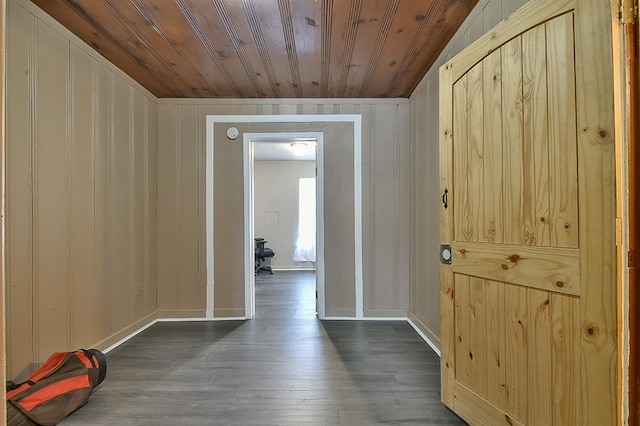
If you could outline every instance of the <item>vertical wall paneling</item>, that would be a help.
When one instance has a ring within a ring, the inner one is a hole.
[[[279,103],[278,112],[278,114],[283,115],[295,115],[299,114],[298,109],[298,105],[302,110],[302,105],[300,105],[293,103]]]
[[[33,317],[33,204],[32,184],[33,142],[33,127],[30,119],[33,106],[33,74],[24,71],[31,69],[34,59],[34,18],[24,10],[9,3],[8,14],[12,20],[12,25],[7,25],[7,74],[12,78],[7,83],[6,104],[11,106],[6,112],[6,240],[13,243],[6,246],[6,319],[7,377],[13,377],[26,367],[25,360],[32,360],[35,343]],[[14,140],[22,142],[13,144]]]
[[[84,347],[106,348],[154,318],[156,309],[156,207],[156,99],[33,5],[16,0],[9,2],[7,21],[7,80],[9,108],[6,115],[7,283],[7,376],[19,379],[55,352]],[[142,297],[137,293],[142,282]]]
[[[483,20],[483,31],[486,32],[494,27],[503,19],[507,16],[502,14],[502,1],[492,1],[487,2],[483,9],[481,13]]]
[[[96,78],[93,94],[93,108],[95,116],[95,125],[93,137],[95,149],[94,174],[95,202],[94,206],[95,224],[94,232],[95,248],[94,262],[95,280],[95,298],[94,303],[95,329],[97,336],[106,336],[111,334],[111,302],[108,289],[110,269],[109,258],[109,234],[108,230],[109,216],[109,167],[110,163],[109,136],[111,132],[110,123],[110,87],[108,75],[110,73],[94,61],[94,74]]]
[[[507,18],[509,16],[519,8],[525,4],[528,0],[502,0],[502,15],[503,19]]]
[[[418,226],[417,213],[418,210],[416,197],[411,195],[419,193],[419,184],[418,180],[412,178],[418,176],[418,163],[417,165],[418,150],[415,143],[411,143],[408,148],[409,162],[409,167],[408,171],[409,177],[409,225],[410,223],[409,231],[413,230],[415,232]],[[409,131],[408,136],[411,141],[416,140],[417,130],[417,124],[418,108],[410,108],[408,112],[408,122]],[[415,312],[417,294],[417,290],[416,286],[410,286],[408,297],[409,297],[409,308],[408,312]],[[408,269],[408,279],[411,283],[411,278],[417,275],[417,264],[410,261],[410,255]],[[417,240],[409,235],[407,240],[409,245],[409,249],[411,253],[415,253],[418,249]]]
[[[129,87],[120,77],[111,74],[111,91],[113,113],[112,132],[110,139],[111,150],[110,203],[110,219],[109,223],[111,246],[111,274],[115,291],[110,293],[112,306],[118,306],[121,311],[112,310],[112,316],[113,331],[123,328],[133,319],[133,298],[134,294],[131,281],[131,270],[133,262],[131,258],[129,238],[131,230],[130,220],[131,214],[130,174],[131,128],[130,114],[131,106]]]
[[[70,69],[71,85],[71,93],[70,180],[70,282],[72,294],[71,305],[71,347],[77,347],[83,342],[97,342],[95,330],[94,313],[96,298],[94,294],[94,254],[95,250],[94,231],[95,227],[94,204],[94,140],[93,135],[95,131],[93,101],[92,97],[86,95],[93,93],[94,75],[93,61],[85,55],[75,46],[71,45]]]
[[[68,96],[69,92],[68,81],[69,49],[67,40],[41,21],[37,21],[36,30],[35,99],[35,163],[36,175],[34,188],[35,194],[35,227],[36,275],[35,280],[36,308],[35,315],[38,332],[37,359],[43,359],[61,347],[69,347],[70,341],[69,230],[69,173]]]
[[[198,245],[200,239],[198,235],[198,210],[193,207],[198,206],[198,157],[199,135],[197,117],[198,109],[196,105],[185,105],[180,107],[178,120],[179,126],[179,142],[176,149],[179,150],[177,166],[179,170],[177,174],[179,187],[178,210],[179,223],[178,233],[180,241],[179,246],[178,274],[181,289],[178,293],[178,309],[205,309],[204,300],[198,300]],[[183,208],[188,205],[193,208]]]
[[[145,175],[146,207],[146,211],[144,216],[147,221],[147,226],[146,231],[148,236],[145,240],[145,255],[148,261],[146,288],[144,295],[146,299],[146,310],[145,315],[149,315],[156,311],[157,307],[157,282],[158,272],[157,253],[156,249],[157,245],[157,180],[158,170],[157,159],[158,139],[157,104],[152,100],[146,97],[146,132],[147,136],[146,140],[147,146],[145,153],[146,170]]]
[[[207,161],[206,154],[206,130],[202,125],[197,125],[197,130],[198,134],[197,139],[198,151],[197,155],[198,161],[197,169],[198,189],[198,223],[197,232],[206,228],[206,165]],[[206,235],[203,234],[199,240],[197,255],[197,263],[198,267],[197,280],[197,288],[199,305],[206,309],[207,305],[207,300],[206,279],[207,275],[206,248]],[[199,117],[211,114],[211,106],[206,106],[198,105],[196,116]],[[260,109],[258,106],[256,113],[260,114]],[[204,286],[199,284],[204,282]]]
[[[395,269],[394,280],[398,283],[403,283],[405,290],[401,292],[394,291],[392,296],[394,310],[405,311],[409,308],[409,296],[408,285],[410,281],[410,256],[411,252],[410,241],[411,231],[410,227],[411,179],[410,166],[411,162],[410,147],[410,128],[409,109],[407,105],[396,106],[395,163],[394,189],[395,199],[394,204],[398,212],[394,218],[395,234],[395,257],[394,261]]]
[[[177,220],[176,209],[178,205],[177,194],[175,139],[176,132],[175,128],[176,122],[175,117],[177,107],[161,104],[158,108],[158,170],[162,172],[162,180],[157,189],[157,249],[158,293],[157,297],[159,310],[168,309],[177,309],[177,272],[176,263],[177,243],[176,226]]]
[[[250,115],[257,114],[258,112],[258,105],[245,104],[240,106],[240,113],[246,115]]]
[[[306,103],[302,105],[302,114],[314,115],[319,113],[319,105],[316,104]]]
[[[128,161],[126,174],[128,179],[127,184],[127,221],[125,226],[128,231],[127,235],[128,275],[127,279],[128,283],[126,287],[130,293],[128,300],[132,319],[135,315],[136,306],[139,300],[137,286],[136,276],[137,262],[135,250],[136,242],[135,203],[135,164],[136,160],[135,156],[136,134],[139,131],[134,117],[129,123],[127,128],[128,132],[127,143],[127,155]],[[127,99],[128,103],[127,116],[136,116],[134,91],[132,87],[127,87],[128,94]]]
[[[149,314],[150,285],[149,287],[151,257],[148,251],[151,232],[150,223],[151,222],[150,213],[151,208],[155,211],[155,203],[150,206],[150,192],[149,188],[150,184],[149,180],[150,168],[149,162],[150,140],[149,124],[150,120],[149,115],[149,104],[148,99],[141,98],[142,108],[143,122],[147,124],[142,131],[143,134],[141,142],[141,156],[140,160],[142,172],[140,177],[141,193],[141,226],[143,227],[141,231],[142,259],[141,258],[143,270],[141,274],[142,282],[141,308],[144,315]],[[156,232],[155,226],[152,233]]]
[[[206,289],[205,275],[204,224],[205,206],[200,182],[204,182],[204,165],[195,153],[204,151],[205,115],[266,114],[304,114],[351,113],[362,114],[363,238],[364,316],[405,316],[409,304],[407,267],[410,262],[408,240],[402,242],[402,236],[409,236],[408,218],[409,214],[408,169],[409,148],[408,141],[409,107],[403,100],[346,100],[338,104],[324,100],[180,100],[162,99],[158,108],[158,166],[162,173],[158,182],[158,302],[161,316],[203,316],[206,301],[202,298]],[[238,307],[223,307],[235,300],[245,300],[237,294],[228,299],[229,293],[217,294],[221,287],[216,289],[216,316],[237,315]],[[214,186],[224,192],[232,171],[222,172],[223,165],[214,170]],[[226,156],[236,156],[235,151],[230,151],[232,143],[225,138],[216,149],[223,149]],[[227,235],[229,229],[216,229],[217,237],[240,238],[240,234]],[[340,308],[333,315],[348,316],[353,311]],[[216,215],[227,214],[225,206],[216,206]],[[220,257],[216,256],[215,268],[222,267]],[[340,191],[345,190],[340,182],[334,181]],[[176,232],[178,225],[185,228],[186,232]],[[178,154],[175,149],[177,139],[181,146]],[[188,260],[185,248],[194,256]],[[180,268],[172,269],[178,260]],[[177,205],[176,211],[167,211]]]
[[[386,105],[376,108],[374,122],[374,137],[369,140],[369,163],[365,173],[368,190],[362,194],[368,208],[367,217],[363,225],[369,232],[369,266],[366,270],[370,271],[369,282],[393,282],[395,273],[396,263],[386,264],[383,259],[391,259],[395,257],[395,237],[395,217],[396,213],[394,188],[395,182],[394,176],[395,168],[395,123],[388,123],[384,117],[395,116],[395,105]],[[372,285],[370,291],[365,294],[367,307],[375,308],[379,301],[393,301],[393,293],[392,288],[382,285]]]
[[[2,209],[2,217],[0,229],[0,236],[2,243],[2,250],[3,254],[0,260],[0,270],[3,274],[0,278],[0,352],[2,356],[0,359],[0,381],[6,381],[6,325],[6,253],[5,249],[6,245],[6,200],[5,196],[6,192],[4,183],[3,183],[2,192],[3,196]],[[0,113],[3,119],[0,123],[0,144],[2,147],[2,152],[0,156],[2,166],[3,181],[6,182],[4,175],[6,168],[5,132],[6,128],[4,117],[6,109],[6,54],[6,0],[0,1],[0,49],[3,53],[0,59],[0,73],[3,77],[3,81],[0,84],[0,96],[1,100],[0,109]],[[6,410],[2,410],[0,414],[0,424],[6,424],[7,420]],[[1,396],[4,400],[6,397],[6,391],[2,390]]]
[[[438,223],[439,213],[442,207],[437,163],[428,167],[424,166],[439,157],[438,143],[427,143],[426,135],[438,128],[438,115],[430,112],[437,110],[439,101],[438,97],[439,89],[437,79],[431,79],[423,85],[424,89],[414,97],[411,109],[415,114],[417,122],[412,125],[415,129],[414,142],[420,139],[420,143],[413,143],[416,154],[414,160],[414,174],[410,175],[415,189],[410,196],[415,199],[416,209],[412,211],[414,217],[411,235],[412,244],[415,248],[411,256],[411,279],[412,303],[410,314],[412,320],[434,344],[439,345],[439,330],[428,324],[439,324],[440,311],[438,290],[435,294],[429,289],[429,283],[439,282],[440,278],[431,276],[431,271],[439,271],[439,260],[437,234],[432,234],[432,227]],[[438,140],[438,133],[434,136]]]
[[[226,125],[220,125],[220,134],[218,138],[214,138],[213,163],[213,184],[214,254],[214,317],[241,317],[245,316],[244,257],[244,222],[243,165],[243,152],[240,138],[233,140],[226,139]],[[194,209],[193,205],[183,205],[182,209]],[[183,143],[194,143],[195,141],[183,139]],[[204,236],[204,229],[199,234]]]
[[[144,157],[146,127],[145,112],[145,99],[140,92],[130,88],[130,95],[132,102],[131,114],[133,118],[130,153],[132,161],[130,165],[131,193],[131,217],[130,222],[132,229],[130,236],[133,265],[132,266],[132,284],[134,288],[134,318],[140,318],[144,313],[144,296],[146,292],[145,277],[145,253],[144,249],[145,229],[144,208],[145,202],[144,179],[145,170]]]

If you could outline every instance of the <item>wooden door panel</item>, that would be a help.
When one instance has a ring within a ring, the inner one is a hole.
[[[504,243],[504,209],[502,196],[503,180],[503,145],[499,143],[491,143],[487,142],[483,148],[484,172],[483,180],[485,226],[484,233],[484,241],[491,243]],[[483,60],[482,64],[483,70],[483,108],[484,112],[483,129],[485,141],[502,141],[502,60],[501,49],[497,49]]]
[[[576,398],[576,380],[579,374],[578,341],[578,301],[577,297],[459,274],[455,274],[455,389],[465,389],[482,399],[514,421],[529,424],[549,425],[554,417],[565,424],[565,420],[575,419],[577,403]],[[461,399],[457,396],[453,401],[456,412]]]
[[[550,308],[551,316],[552,362],[552,386],[554,393],[551,425],[578,425],[582,423],[579,419],[580,389],[579,328],[579,298],[569,297],[557,294],[552,294]]]
[[[455,273],[460,273],[542,289],[567,294],[580,295],[580,254],[578,249],[572,249],[553,247],[539,247],[518,245],[454,242],[452,247],[453,255],[453,261],[452,268]]]
[[[496,281],[487,280],[485,288],[486,306],[486,329],[480,332],[485,332],[490,329],[492,333],[486,333],[487,363],[487,401],[497,407],[504,407],[506,403],[506,394],[504,361],[506,349],[504,343],[506,331],[506,324],[504,320],[504,309],[505,303],[504,296],[504,284]]]
[[[527,393],[529,379],[527,366],[528,356],[528,349],[534,349],[527,346],[528,327],[527,288],[510,285],[505,285],[505,307],[503,317],[506,327],[505,338],[503,342],[505,346],[505,357],[504,361],[506,396],[506,404],[503,408],[506,413],[522,421],[526,420],[527,414]]]
[[[576,95],[575,81],[574,56],[574,14],[565,14],[546,23],[547,78],[548,130],[549,140],[555,142],[549,144],[549,172],[555,178],[549,181],[549,200],[550,244],[554,246],[578,248],[578,196],[576,176],[577,172],[576,112]],[[567,43],[553,43],[558,39],[566,39]]]
[[[504,179],[503,195],[503,207],[505,214],[505,234],[504,243],[512,244],[530,243],[531,236],[531,225],[527,228],[523,211],[523,202],[527,202],[529,195],[525,191],[523,174],[525,165],[523,140],[522,79],[522,61],[521,38],[517,37],[501,47],[502,65],[502,114],[503,130],[502,134],[503,158],[502,166]],[[456,129],[454,129],[454,138],[456,135]]]
[[[468,92],[467,99],[468,122],[467,127],[468,134],[467,138],[469,161],[469,180],[467,184],[470,198],[470,215],[468,219],[469,227],[472,231],[472,237],[469,241],[480,242],[484,241],[484,193],[482,189],[484,181],[484,140],[483,127],[484,117],[482,81],[483,73],[483,67],[481,62],[479,65],[471,69],[467,75],[467,88]]]
[[[488,342],[487,335],[481,333],[486,330],[487,319],[486,310],[486,280],[471,276],[469,280],[470,322],[471,333],[468,337],[469,343],[469,356],[471,363],[470,388],[475,389],[477,393],[484,395],[488,395],[488,368],[489,354],[487,350]]]
[[[455,287],[456,291],[455,298],[455,324],[454,328],[456,337],[455,342],[455,381],[470,387],[471,365],[471,359],[469,355],[471,352],[470,342],[472,333],[471,328],[472,323],[470,318],[472,310],[470,296],[470,279],[468,275],[455,275]]]
[[[548,246],[550,242],[549,219],[549,145],[558,142],[548,138],[547,70],[545,25],[541,25],[528,31],[521,36],[522,52],[523,86],[522,90],[523,110],[523,119],[524,193],[530,195],[523,198],[525,225],[529,229],[528,234],[529,238],[525,240],[525,244]]]
[[[573,57],[573,14],[569,13],[553,19],[516,37],[476,64],[453,85],[453,124],[456,148],[454,152],[456,190],[453,194],[456,211],[454,229],[456,241],[486,242],[548,246],[577,247],[577,166],[575,124],[575,76],[571,64]],[[554,39],[563,39],[561,44]]]
[[[457,145],[454,151],[454,161],[457,166],[454,170],[454,181],[462,184],[453,193],[454,203],[457,213],[455,216],[454,233],[456,241],[473,241],[473,230],[470,219],[473,208],[469,182],[472,180],[470,162],[468,134],[469,121],[467,103],[468,105],[468,76],[464,75],[453,85],[453,104],[455,113],[453,118],[456,131],[455,138]]]
[[[613,225],[613,147],[610,127],[613,122],[606,100],[613,93],[606,77],[611,75],[606,61],[605,0],[534,0],[441,68],[441,186],[452,202],[445,207],[441,218],[441,243],[452,245],[452,266],[441,266],[442,294],[441,302],[442,400],[471,424],[550,425],[613,424],[617,414],[614,389],[616,385],[615,288]]]

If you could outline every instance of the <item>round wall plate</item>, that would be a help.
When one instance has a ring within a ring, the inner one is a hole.
[[[229,127],[227,130],[227,137],[232,140],[234,140],[238,137],[239,133],[238,129],[235,127]]]

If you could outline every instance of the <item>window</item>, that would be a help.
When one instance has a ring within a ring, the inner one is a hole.
[[[299,205],[298,228],[298,237],[293,258],[294,262],[316,262],[316,178],[299,178]]]

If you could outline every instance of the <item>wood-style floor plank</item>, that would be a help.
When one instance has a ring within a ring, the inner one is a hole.
[[[103,384],[97,388],[87,405],[64,421],[62,425],[286,425],[465,424],[440,403],[439,358],[407,323],[395,321],[319,321],[315,315],[315,277],[313,272],[277,272],[273,275],[258,275],[256,282],[256,318],[250,321],[158,323],[108,354],[108,374]]]

